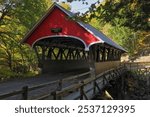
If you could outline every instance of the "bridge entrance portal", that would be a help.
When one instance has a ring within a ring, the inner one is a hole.
[[[89,70],[89,66],[88,62],[89,52],[87,51],[85,51],[85,46],[84,42],[80,39],[76,37],[64,36],[54,36],[52,37],[47,37],[39,40],[34,43],[33,47],[37,55],[39,63],[39,67],[41,68],[43,72],[53,72],[57,73],[70,71],[77,70],[82,70],[87,71]]]

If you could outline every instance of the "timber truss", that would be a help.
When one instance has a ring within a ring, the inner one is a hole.
[[[62,39],[60,37],[56,39],[44,39],[37,42],[34,46],[35,51],[37,55],[39,61],[48,60],[88,60],[89,58],[89,51],[85,51],[84,45],[80,42],[76,40],[70,39],[69,39],[66,37]],[[93,57],[93,61],[97,62],[110,61],[115,61],[120,60],[121,55],[121,51],[117,49],[107,45],[101,44],[95,44],[97,45],[93,45],[90,49],[91,52],[92,50]]]

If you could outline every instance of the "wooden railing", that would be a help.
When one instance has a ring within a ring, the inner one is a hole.
[[[150,76],[150,62],[124,62],[126,63],[121,63],[125,66],[126,66],[129,71],[131,71],[135,72],[136,75],[142,75],[139,77],[143,76],[148,77]]]
[[[112,69],[104,72],[96,76],[96,78],[91,78],[90,76],[91,72],[86,72],[78,75],[72,76],[67,78],[46,83],[31,87],[25,86],[20,90],[11,92],[5,94],[1,94],[0,97],[0,99],[8,99],[14,96],[20,95],[21,93],[21,99],[25,100],[30,99],[32,99],[33,98],[29,97],[29,92],[30,92],[44,88],[44,87],[56,85],[58,87],[54,90],[50,90],[49,93],[39,96],[33,99],[36,99],[74,99],[88,99],[93,98],[90,96],[92,96],[103,89],[105,85],[109,84],[109,82],[111,79],[115,79],[120,77],[126,70],[125,71],[125,67],[122,66],[115,69]],[[69,83],[72,82],[74,83]],[[67,86],[64,86],[65,85]]]
[[[127,65],[125,66],[130,70],[135,70],[142,69],[146,69],[150,68],[150,62],[125,62],[121,64]]]
[[[43,88],[47,86],[53,85],[55,84],[59,85],[57,87],[57,89],[61,90],[63,83],[68,82],[74,80],[74,81],[79,79],[81,77],[88,75],[90,75],[90,72],[86,72],[84,73],[83,73],[73,76],[68,77],[64,79],[54,81],[38,85],[30,87],[26,86],[22,87],[22,89],[20,90],[9,92],[4,94],[0,94],[0,99],[4,99],[14,96],[22,94],[21,95],[21,99],[25,100],[29,99],[29,95],[28,97],[29,92]],[[48,97],[50,95],[48,94],[46,95],[41,96],[43,97],[39,97],[36,99],[43,99]]]
[[[75,99],[79,99],[81,100],[86,99],[86,100],[90,99],[96,94],[102,91],[105,86],[108,85],[110,80],[114,79],[114,80],[118,78],[125,73],[126,69],[124,67],[120,67],[116,69],[112,69],[104,72],[96,76],[96,78],[89,78],[82,81],[77,84],[72,85],[63,89],[60,91],[56,91],[52,93],[53,97],[54,100],[59,99],[70,99],[74,100]]]

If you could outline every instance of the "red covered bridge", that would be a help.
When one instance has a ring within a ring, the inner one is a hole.
[[[48,78],[44,77],[44,80],[42,77],[42,81],[37,79],[30,79],[26,81],[22,80],[22,82],[4,84],[0,87],[3,91],[10,89],[14,91],[0,95],[0,99],[63,99],[92,99],[95,94],[104,92],[107,87],[108,86],[112,85],[112,90],[120,93],[114,93],[113,97],[117,97],[117,99],[120,99],[120,95],[124,94],[124,81],[122,75],[124,76],[126,72],[123,67],[119,67],[116,69],[111,69],[120,65],[120,60],[121,54],[125,52],[125,50],[102,33],[90,25],[82,22],[78,20],[73,20],[74,14],[58,5],[59,4],[54,3],[43,18],[36,24],[33,28],[25,37],[22,42],[30,45],[35,51],[37,55],[39,63],[39,66],[42,70],[42,72],[49,73],[63,73],[56,75],[48,74]],[[65,74],[69,75],[68,71],[74,71],[70,73],[77,73],[77,75],[65,78]],[[22,90],[15,90],[15,89],[23,85]],[[84,72],[81,74],[77,71]],[[4,88],[8,86],[8,89]],[[106,72],[103,71],[109,70]],[[100,74],[101,72],[105,73]],[[34,86],[32,85],[37,84]]]
[[[44,72],[65,72],[73,70],[91,70],[96,71],[96,74],[109,69],[118,65],[119,65],[120,61],[121,54],[126,51],[125,50],[102,33],[90,25],[82,22],[73,20],[74,14],[55,3],[54,3],[43,18],[40,20],[26,36],[21,42],[26,43],[30,45],[35,51],[37,55],[39,62],[39,66],[42,70]]]

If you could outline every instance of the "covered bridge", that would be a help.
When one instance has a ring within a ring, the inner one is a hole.
[[[39,66],[42,70],[44,72],[65,72],[73,70],[91,70],[96,71],[96,74],[116,66],[119,65],[120,58],[122,53],[126,51],[125,50],[102,33],[90,25],[82,22],[80,21],[72,20],[72,17],[74,17],[74,14],[55,3],[54,3],[43,18],[36,24],[33,28],[25,37],[21,42],[26,43],[30,45],[35,51],[37,55],[39,62]]]

